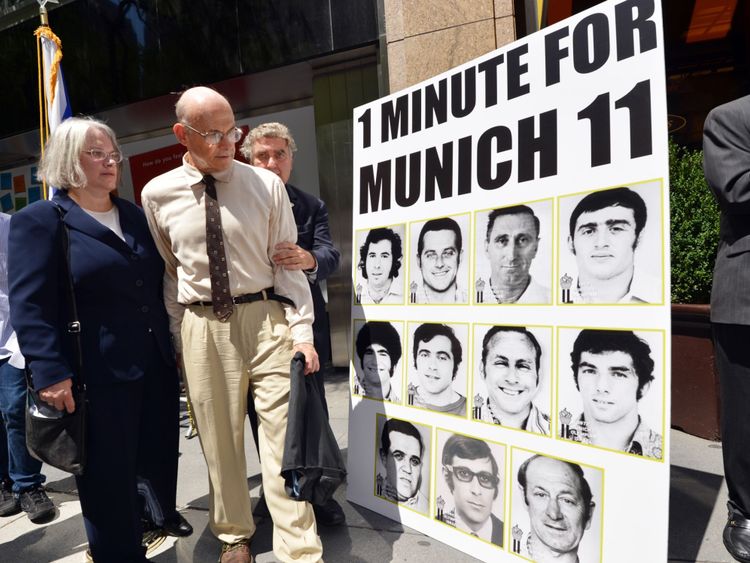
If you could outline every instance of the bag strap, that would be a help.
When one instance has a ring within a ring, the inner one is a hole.
[[[81,341],[81,327],[78,317],[74,286],[70,262],[70,245],[69,230],[67,225],[64,220],[65,212],[61,206],[55,201],[51,201],[60,216],[60,222],[62,230],[61,245],[62,255],[64,258],[64,267],[67,284],[68,301],[69,307],[68,315],[67,332],[72,335],[73,345],[76,365],[75,368],[74,379],[77,383],[79,388],[85,389],[85,384],[83,366],[83,359]]]

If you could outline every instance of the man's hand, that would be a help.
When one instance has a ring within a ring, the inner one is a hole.
[[[293,346],[294,353],[299,352],[304,353],[305,359],[305,375],[309,375],[319,371],[320,367],[318,355],[313,345],[309,343],[300,343]]]
[[[290,242],[280,242],[275,247],[275,252],[272,258],[275,264],[282,267],[287,270],[311,270],[315,268],[316,264],[315,258],[311,253],[295,244]]]
[[[55,408],[60,411],[65,409],[69,413],[75,412],[75,403],[72,392],[72,379],[70,378],[47,387],[39,391],[39,395],[41,399]]]

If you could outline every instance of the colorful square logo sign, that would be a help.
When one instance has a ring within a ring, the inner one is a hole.
[[[24,193],[26,190],[26,185],[25,178],[23,175],[13,176],[13,188],[16,193]]]
[[[28,198],[28,204],[32,203],[41,199],[41,186],[37,185],[33,185],[28,188],[27,192]]]
[[[6,190],[12,188],[12,174],[8,172],[9,173],[0,173],[0,189]]]
[[[4,212],[10,211],[14,209],[13,199],[10,193],[6,193],[0,197],[0,208]]]

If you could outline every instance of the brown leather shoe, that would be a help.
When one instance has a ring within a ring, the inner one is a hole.
[[[220,556],[219,563],[254,563],[254,558],[250,552],[249,539],[244,539],[232,544],[223,543]]]

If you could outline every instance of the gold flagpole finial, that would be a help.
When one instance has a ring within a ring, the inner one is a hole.
[[[37,0],[40,8],[39,10],[40,20],[42,26],[49,26],[48,13],[46,7],[46,3],[52,3],[56,4],[59,3],[59,0]]]

